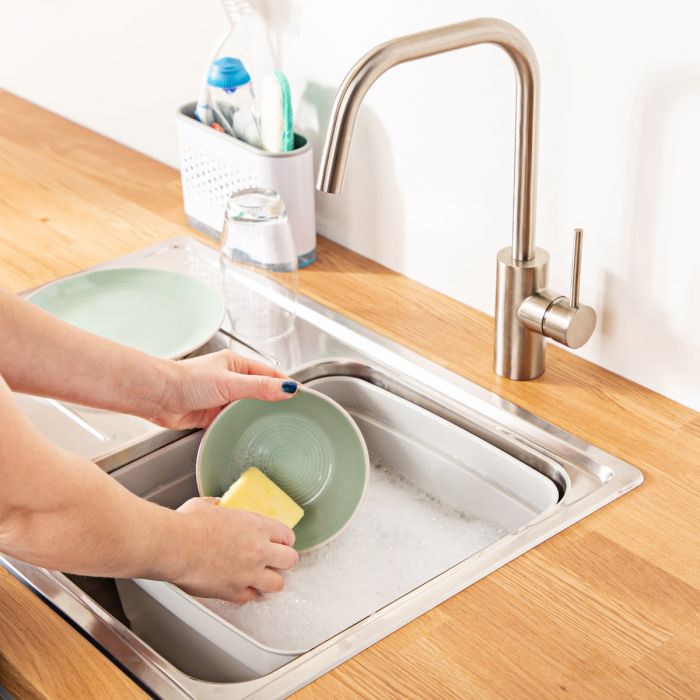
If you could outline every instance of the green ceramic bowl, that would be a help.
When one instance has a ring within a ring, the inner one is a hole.
[[[267,402],[250,399],[239,400],[222,411],[204,434],[197,457],[196,474],[199,493],[203,496],[221,496],[246,468],[257,466],[305,510],[304,516],[295,528],[297,550],[306,551],[326,543],[340,534],[355,515],[364,497],[369,476],[369,458],[365,442],[356,424],[347,412],[333,400],[314,390],[301,387],[294,398],[279,402]]]

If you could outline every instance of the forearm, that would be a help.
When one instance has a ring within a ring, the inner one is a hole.
[[[21,412],[5,381],[0,377],[0,552],[39,566],[71,573],[122,578],[141,577],[171,581],[193,595],[217,597],[241,603],[257,597],[259,592],[273,592],[283,589],[284,580],[280,572],[292,568],[299,560],[293,548],[295,534],[280,522],[246,511],[217,507],[213,499],[195,498],[189,500],[174,512],[134,496],[94,464],[85,459],[59,449],[48,442]]]
[[[39,395],[80,404],[148,417],[156,413],[159,397],[163,396],[172,377],[175,363],[154,358],[137,350],[126,347],[70,326],[24,300],[0,290],[0,372],[14,391]]]
[[[75,573],[120,577],[146,577],[160,579],[177,579],[189,559],[201,546],[196,520],[145,501],[127,491],[92,462],[56,448],[46,441],[11,404],[12,398],[8,390],[0,386],[0,417],[11,432],[3,436],[0,448],[0,551],[33,564]]]
[[[101,472],[96,465],[76,457],[70,465],[76,478],[69,479],[62,484],[58,497],[49,503],[40,498],[17,505],[7,510],[0,526],[0,551],[27,562],[44,567],[80,574],[123,578],[140,577],[165,580],[176,579],[184,569],[188,550],[193,551],[183,539],[183,535],[193,538],[188,526],[192,524],[181,514],[149,503],[130,494],[105,474],[103,479],[94,478]],[[71,468],[57,468],[56,479],[71,475]]]

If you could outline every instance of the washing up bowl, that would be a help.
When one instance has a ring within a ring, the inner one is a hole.
[[[116,582],[124,609],[133,629],[155,646],[182,646],[182,635],[195,633],[217,647],[190,642],[186,669],[218,680],[241,681],[240,668],[227,673],[227,654],[248,670],[247,675],[269,673],[385,607],[556,506],[560,494],[554,482],[540,472],[447,420],[370,381],[390,385],[390,376],[369,367],[337,361],[318,369],[324,374],[304,383],[336,400],[349,411],[366,439],[373,466],[366,499],[347,533],[322,551],[302,556],[301,565],[287,576],[287,590],[264,605],[240,606],[195,600],[173,585],[156,581]],[[171,487],[164,483],[157,491],[161,504],[175,506],[197,493],[193,480],[175,475]],[[153,635],[160,612],[153,613],[156,601],[184,623],[180,635],[164,641]],[[118,482],[148,469],[149,458],[113,472]],[[199,440],[199,434],[182,441],[168,451],[191,449],[190,443]],[[133,481],[130,487],[147,499],[151,496]],[[182,463],[182,457],[171,455],[170,463]],[[193,650],[200,650],[199,658],[194,657]]]
[[[267,346],[250,347],[230,338],[226,326],[200,353],[231,345],[236,351],[271,361],[304,383],[334,398],[352,414],[367,442],[372,464],[366,501],[350,527],[337,541],[309,555],[287,578],[287,590],[261,606],[237,606],[192,598],[171,584],[143,580],[125,581],[69,576],[6,559],[4,565],[57,608],[142,684],[159,696],[209,698],[284,697],[531,548],[641,483],[641,472],[436,365],[307,300],[301,300],[294,335]],[[125,487],[154,502],[174,508],[196,493],[194,465],[201,432],[173,432],[121,421],[119,416],[94,415],[78,407],[70,407],[54,420],[69,421],[71,412],[106,438],[98,444],[86,428],[85,450]],[[187,239],[177,239],[114,263],[141,264],[187,272],[215,285],[216,253]],[[49,435],[50,406],[33,411],[35,399],[22,398],[26,411]]]

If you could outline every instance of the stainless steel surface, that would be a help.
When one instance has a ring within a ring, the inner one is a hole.
[[[101,442],[106,442],[110,440],[112,436],[106,435],[101,432],[81,416],[77,411],[72,409],[67,405],[59,401],[52,399],[44,399],[47,403],[57,410],[62,413]]]
[[[526,298],[521,304],[517,311],[518,319],[523,325],[539,334],[543,334],[543,319],[548,309],[555,303],[566,298],[561,295],[549,289],[545,288],[535,295]]]
[[[512,60],[516,74],[516,148],[513,227],[513,258],[519,261],[532,259],[534,255],[534,233],[536,190],[537,131],[539,92],[538,66],[534,51],[525,35],[513,25],[498,19],[485,18],[466,21],[397,38],[377,46],[360,59],[343,80],[336,96],[328,126],[317,182],[318,190],[335,194],[342,190],[344,174],[357,113],[365,95],[374,82],[387,70],[398,64],[470,46],[487,43],[496,45],[503,49]]]
[[[274,366],[280,366],[280,361],[276,358],[266,353],[259,349],[257,349],[244,340],[240,338],[224,328],[221,328],[219,332],[226,337],[245,347],[258,355],[266,362]]]
[[[106,471],[111,471],[181,437],[185,432],[168,430],[140,418],[24,395],[17,395],[17,400],[28,417],[48,438],[60,443],[67,449],[94,460]],[[212,269],[211,260],[202,257],[190,246],[189,239],[183,238],[149,248],[134,255],[112,261],[93,269],[105,269],[119,267],[142,267],[166,270],[193,276],[219,291],[219,268]],[[23,293],[25,297],[35,290],[31,289]],[[206,246],[199,246],[196,251],[204,250]],[[208,247],[206,255],[210,255]]]
[[[582,252],[582,243],[583,231],[580,227],[574,230],[574,246],[572,262],[571,292],[570,295],[570,305],[574,308],[578,308],[579,304],[580,278],[580,267]]]
[[[507,533],[520,528],[556,505],[568,482],[556,463],[544,459],[535,452],[524,451],[516,458],[489,442],[459,424],[464,419],[439,405],[431,412],[404,397],[408,390],[405,379],[364,364],[334,361],[308,367],[304,385],[330,397],[349,412],[364,436],[372,464],[390,465],[395,478],[387,491],[386,470],[372,468],[366,501],[350,529],[356,531],[334,548],[326,548],[317,581],[330,573],[327,567],[336,561],[335,582],[330,589],[336,592],[320,606],[309,604],[314,592],[293,574],[296,599],[285,598],[291,619],[300,619],[296,604],[305,607],[306,630],[294,628],[295,644],[281,642],[288,622],[276,617],[277,631],[262,632],[271,622],[269,610],[261,613],[260,625],[237,626],[236,615],[226,618],[231,625],[170,583],[137,579],[131,584],[116,582],[122,606],[135,632],[182,670],[205,681],[248,681],[276,670],[317,645],[439,575]],[[200,435],[192,435],[112,474],[114,479],[142,497],[174,508],[197,493],[193,467]],[[448,509],[440,524],[433,509],[430,521],[422,520],[432,534],[421,546],[406,542],[406,518],[413,519],[412,532],[417,532],[416,522],[426,517],[425,506],[414,489],[407,504],[405,490],[408,483]],[[474,528],[454,518],[455,511],[469,514],[469,518],[492,525],[491,535],[479,545],[469,541]],[[395,549],[384,561],[377,560],[378,549],[391,540]],[[339,551],[358,543],[358,527],[364,546],[337,558]],[[163,640],[162,625],[176,629]],[[366,580],[349,582],[358,570]],[[354,591],[352,600],[341,592],[343,588]],[[535,468],[521,461],[527,455]],[[323,630],[309,635],[318,624]],[[445,549],[453,552],[447,560],[444,556]],[[374,489],[382,489],[379,500]],[[424,392],[417,399],[425,402]]]
[[[355,376],[393,392],[493,444],[553,480],[561,497],[555,506],[473,556],[269,675],[238,682],[208,682],[183,672],[135,634],[62,573],[40,569],[7,558],[1,563],[56,608],[153,692],[161,697],[226,698],[269,698],[284,697],[531,548],[640,484],[643,478],[639,470],[402,347],[303,297],[298,308],[298,324],[292,336],[261,350],[277,358],[281,367],[302,381],[329,376]],[[162,265],[164,260],[204,279],[219,269],[216,251],[190,239],[176,239],[113,262],[111,266]],[[178,453],[181,442],[191,451],[197,438],[195,434],[141,460],[152,480],[151,495],[158,496],[159,470],[168,465],[164,455]],[[230,340],[220,333],[203,351],[227,345]],[[234,342],[230,346],[243,353],[257,353]],[[155,634],[173,634],[165,626]],[[97,447],[91,458],[101,460]],[[152,439],[152,434],[144,433],[143,441]]]
[[[590,338],[595,328],[596,322],[596,315],[591,306],[580,305],[576,308],[570,305],[567,299],[560,299],[547,310],[543,320],[543,334],[573,349],[583,346]]]
[[[539,79],[537,59],[531,44],[519,29],[503,20],[483,18],[441,27],[394,39],[377,46],[360,59],[345,77],[337,93],[331,112],[316,187],[323,192],[338,193],[342,190],[344,175],[356,118],[364,96],[375,81],[386,71],[398,64],[465,47],[487,43],[500,46],[512,60],[516,76],[516,125],[513,226],[511,248],[499,252],[497,260],[496,320],[494,346],[494,367],[497,374],[515,380],[535,379],[544,372],[545,346],[542,333],[573,348],[584,344],[592,332],[590,309],[579,315],[561,306],[551,307],[552,316],[545,326],[544,319],[532,319],[537,303],[526,304],[522,319],[518,311],[525,301],[546,289],[547,277],[547,260],[535,248],[536,171],[538,128]],[[580,254],[575,259],[575,272],[577,276]]]
[[[545,340],[541,332],[541,323],[534,328],[523,323],[518,314],[518,310],[523,301],[533,296],[537,290],[546,287],[549,256],[543,249],[537,248],[534,259],[515,264],[511,256],[510,247],[501,249],[497,256],[495,330],[494,355],[494,366],[499,375],[515,380],[536,378],[541,375],[545,367]],[[516,306],[515,300],[521,300]]]
[[[97,462],[105,471],[109,472],[129,462],[181,437],[182,432],[163,429],[134,416],[119,415],[100,410],[19,394],[15,397],[23,411],[36,427],[49,439],[60,444],[65,448]]]
[[[523,300],[517,309],[517,319],[528,328],[572,348],[579,348],[588,341],[594,331],[596,323],[596,315],[593,308],[579,303],[580,271],[582,251],[582,229],[576,229],[574,236],[574,247],[572,267],[571,300],[544,287],[539,288],[537,292]]]
[[[596,314],[592,307],[580,304],[579,300],[583,229],[577,228],[574,233],[574,245],[572,265],[571,293],[570,300],[560,298],[546,311],[543,319],[542,330],[545,335],[572,348],[579,348],[588,341],[594,331],[596,323]]]

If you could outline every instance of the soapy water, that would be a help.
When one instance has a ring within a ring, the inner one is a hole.
[[[263,596],[260,600],[242,606],[220,600],[198,599],[202,604],[260,643],[280,650],[304,650],[315,646],[385,606],[500,538],[505,531],[491,523],[471,518],[465,513],[443,504],[408,481],[394,468],[374,462],[364,503],[345,532],[332,542],[308,554],[302,554],[296,569],[285,573],[286,585],[282,592]]]

